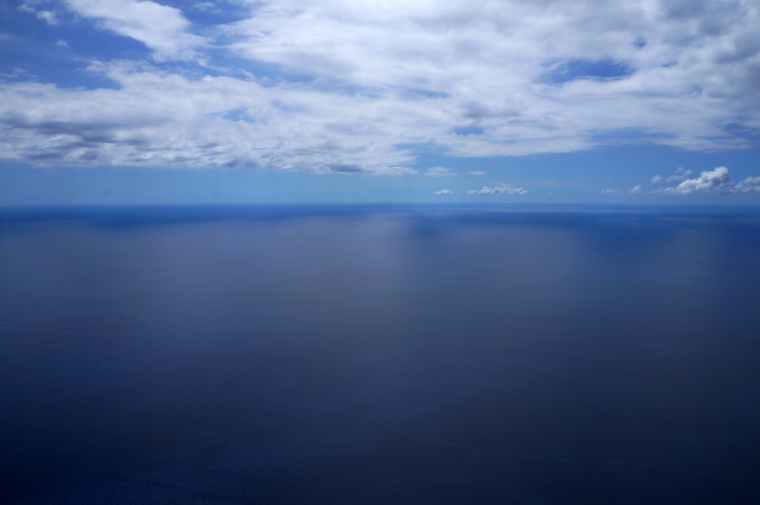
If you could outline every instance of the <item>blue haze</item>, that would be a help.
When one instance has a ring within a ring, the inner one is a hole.
[[[0,212],[0,444],[1,502],[18,504],[193,503],[533,504],[756,503],[760,495],[760,310],[760,212],[755,208],[380,206],[4,207]]]

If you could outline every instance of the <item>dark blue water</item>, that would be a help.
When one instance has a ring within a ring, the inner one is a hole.
[[[0,224],[0,503],[32,504],[173,503],[324,504],[699,504],[760,502],[760,212],[720,209],[337,207],[289,207],[4,209]]]

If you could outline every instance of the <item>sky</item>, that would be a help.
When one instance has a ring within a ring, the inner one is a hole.
[[[760,204],[760,3],[756,0],[642,0],[635,2],[540,0],[227,0],[211,2],[112,0],[7,0],[0,7],[0,205],[325,202],[522,202],[565,203]]]

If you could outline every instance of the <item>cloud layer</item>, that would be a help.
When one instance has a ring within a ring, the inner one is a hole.
[[[81,17],[97,21],[98,27],[141,42],[151,50],[155,59],[160,61],[174,59],[192,59],[195,55],[194,49],[204,43],[204,38],[190,33],[190,23],[179,9],[151,1],[127,0],[65,0],[66,6]]]
[[[749,193],[760,194],[760,177],[748,177],[741,181],[735,182],[731,179],[728,167],[721,166],[708,171],[702,171],[696,178],[686,178],[694,172],[683,168],[678,168],[675,174],[666,178],[656,174],[652,179],[652,185],[661,185],[665,180],[667,184],[681,181],[676,185],[665,187],[659,187],[650,191],[645,191],[640,184],[626,192],[630,194],[641,194],[648,193],[652,194],[669,195],[714,194],[744,194]],[[604,189],[601,194],[615,194],[623,192],[610,189]]]
[[[507,184],[502,185],[498,185],[493,187],[485,186],[478,190],[472,189],[467,191],[467,194],[474,195],[472,194],[483,195],[506,194],[511,195],[523,195],[528,192],[524,188],[512,186]]]
[[[500,184],[495,186],[484,186],[479,189],[469,189],[461,193],[468,195],[524,195],[528,193],[526,189],[508,184]],[[444,188],[440,190],[434,191],[434,194],[438,196],[443,196],[456,194],[457,193],[447,188]]]
[[[112,84],[72,87],[31,78],[6,78],[0,90],[1,159],[41,165],[245,166],[328,172],[413,173],[422,153],[450,156],[511,156],[579,150],[610,142],[651,142],[695,150],[749,148],[760,128],[760,92],[760,5],[753,0],[605,2],[447,0],[369,2],[277,0],[237,1],[224,3],[235,18],[198,13],[206,3],[184,12],[188,5],[126,0],[68,0],[62,3],[38,0],[23,2],[20,15],[35,17],[52,31],[66,24],[80,30],[106,33],[141,43],[146,52],[141,58],[127,52],[107,58],[76,54],[77,61],[90,58],[83,79],[96,77]],[[433,167],[428,175],[449,175],[445,168]]]

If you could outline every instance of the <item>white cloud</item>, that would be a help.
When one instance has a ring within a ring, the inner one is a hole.
[[[450,169],[445,167],[433,167],[423,171],[424,175],[439,177],[456,176],[457,174]]]
[[[693,174],[692,170],[681,167],[676,169],[675,174],[665,177],[658,174],[652,177],[651,182],[652,185],[655,185],[663,183],[671,183],[685,180],[689,176]]]
[[[678,168],[675,175],[664,178],[658,175],[652,177],[652,184],[666,184],[681,181],[676,185],[665,187],[661,187],[650,192],[651,194],[668,195],[688,195],[696,193],[707,194],[723,194],[760,193],[760,177],[748,177],[737,183],[732,182],[728,168],[723,165],[707,171],[702,171],[698,177],[688,179],[687,177],[692,174],[692,170]],[[640,194],[644,193],[642,185],[637,185],[627,192],[633,194]],[[604,189],[601,194],[614,194],[622,192],[610,189]]]
[[[734,189],[731,183],[728,169],[724,166],[720,166],[710,171],[705,171],[701,172],[699,177],[682,181],[678,186],[664,189],[663,192],[667,194],[672,194],[685,195],[697,192],[724,193],[730,193]]]
[[[756,193],[760,194],[760,177],[747,177],[747,178],[737,183],[734,188],[734,192],[741,193]]]
[[[684,169],[682,166],[676,169],[675,174],[667,177],[666,182],[670,183],[684,180],[689,176],[693,174],[693,171],[689,169]]]
[[[449,195],[454,194],[452,193],[454,192],[447,188],[443,188],[443,189],[436,191],[434,191],[434,194],[440,196]]]
[[[644,0],[640,2],[448,0],[361,2],[345,0],[240,0],[235,6],[248,12],[238,21],[195,29],[179,9],[155,2],[131,0],[64,0],[69,10],[108,31],[140,41],[153,51],[155,65],[114,62],[93,65],[91,70],[112,78],[120,89],[74,89],[24,82],[5,83],[0,92],[1,159],[44,165],[255,166],[324,172],[411,173],[421,153],[432,152],[464,157],[525,155],[574,151],[594,147],[605,132],[695,150],[748,147],[752,139],[736,132],[760,130],[760,117],[746,112],[760,110],[757,76],[760,72],[760,4],[753,0],[702,1],[678,10],[670,0]],[[568,76],[566,70],[579,64],[626,68],[620,79]],[[51,2],[26,0],[30,12],[54,11]],[[185,59],[187,75],[160,62]],[[676,172],[670,182],[684,181],[690,174]],[[203,2],[192,9],[214,9],[211,3]],[[213,73],[208,68],[221,54]],[[725,131],[726,123],[740,127]]]
[[[119,89],[61,89],[49,84],[29,83],[12,83],[0,88],[0,121],[7,126],[6,135],[0,138],[0,152],[5,160],[28,161],[42,165],[128,165],[199,167],[228,166],[266,167],[321,172],[342,172],[359,171],[381,174],[412,173],[413,154],[389,145],[389,138],[413,140],[418,138],[411,129],[394,131],[396,125],[385,121],[386,113],[413,118],[419,112],[413,103],[399,103],[382,98],[350,98],[340,94],[324,94],[304,86],[288,85],[265,87],[255,82],[226,77],[189,78],[160,71],[150,65],[118,64],[94,64],[91,70],[107,76],[119,84]]]
[[[694,149],[735,146],[738,139],[724,137],[718,118],[740,115],[741,105],[759,104],[752,82],[758,65],[757,50],[760,38],[755,28],[760,21],[758,4],[749,0],[699,4],[700,9],[673,9],[670,1],[645,1],[635,4],[575,2],[569,7],[560,2],[482,1],[459,0],[412,2],[397,1],[381,2],[272,0],[256,2],[251,16],[226,28],[239,39],[229,47],[243,57],[275,63],[290,69],[356,85],[425,90],[447,97],[441,105],[463,123],[483,129],[483,134],[453,136],[444,142],[460,154],[519,154],[548,151],[561,152],[590,146],[592,131],[632,128],[659,135],[658,142]],[[634,73],[623,80],[579,79],[559,85],[546,80],[547,72],[568,61],[605,61],[624,62]]]
[[[471,175],[480,176],[486,175],[487,173],[486,171],[478,170],[472,170],[467,172],[467,174]]]
[[[617,190],[606,188],[601,190],[601,194],[606,195],[621,194],[625,193],[635,195],[642,194],[643,190],[641,185],[636,185],[627,191]]]
[[[39,11],[35,14],[38,18],[43,20],[48,26],[53,26],[58,24],[58,20],[56,15],[53,11],[44,10],[43,11]]]
[[[24,0],[18,8],[18,10],[24,12],[35,15],[39,19],[45,22],[46,25],[51,26],[56,26],[59,22],[58,16],[51,10],[44,8],[48,2],[44,0]]]
[[[66,5],[80,16],[97,20],[102,28],[106,29],[141,42],[153,51],[155,60],[188,59],[195,57],[195,49],[204,43],[204,39],[189,32],[190,24],[179,9],[151,1],[129,0],[65,0]]]
[[[507,184],[495,186],[494,187],[484,186],[478,190],[472,189],[467,191],[467,194],[474,195],[491,195],[498,194],[519,195],[523,195],[528,192],[524,188],[512,186]]]

